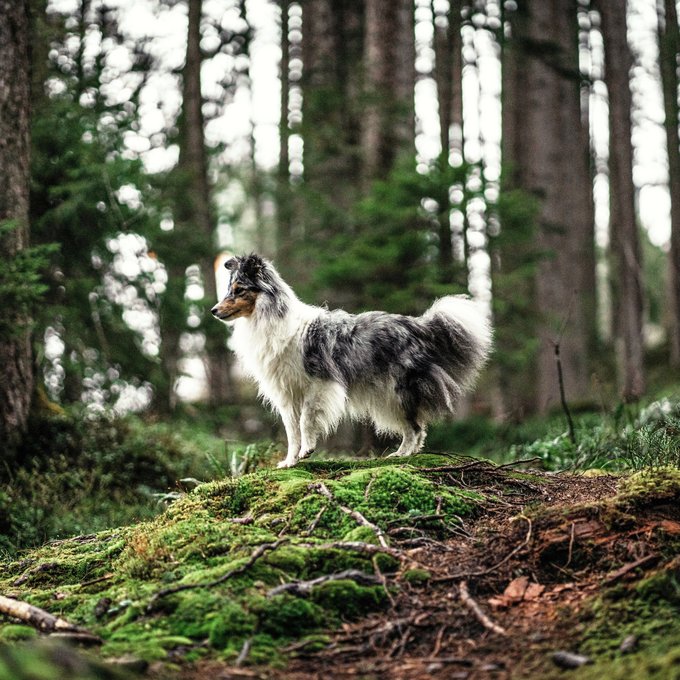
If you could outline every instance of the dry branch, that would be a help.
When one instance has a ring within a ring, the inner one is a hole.
[[[388,544],[382,529],[368,520],[359,512],[341,504],[323,482],[311,483],[309,489],[315,491],[337,505],[340,510],[355,520],[359,525],[368,527],[374,532],[381,546],[388,547]]]
[[[497,634],[505,636],[507,633],[505,629],[490,619],[481,609],[477,602],[470,596],[467,585],[467,582],[464,580],[459,583],[459,593],[461,601],[473,614],[478,621],[487,629]]]
[[[0,613],[21,621],[45,633],[66,634],[70,636],[77,636],[80,641],[101,644],[102,640],[90,632],[44,610],[25,602],[0,595]]]
[[[218,578],[204,583],[182,584],[165,588],[159,591],[152,596],[148,606],[150,607],[155,601],[168,595],[192,589],[209,588],[216,586],[226,581],[236,575],[242,574],[255,564],[265,553],[276,549],[283,543],[288,541],[288,538],[284,537],[274,542],[259,545],[251,554],[248,560],[243,564],[228,571]]]
[[[372,585],[381,584],[382,580],[377,576],[353,569],[349,569],[337,573],[326,575],[305,581],[300,581],[285,583],[272,589],[267,592],[267,597],[272,597],[284,593],[290,593],[297,596],[306,597],[310,595],[313,588],[327,582],[341,580],[352,580],[362,585]]]

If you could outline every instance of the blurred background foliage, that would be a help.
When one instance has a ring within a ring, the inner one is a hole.
[[[678,462],[677,386],[680,381],[680,165],[678,161],[678,26],[675,1],[632,0],[614,6],[595,2],[370,0],[236,0],[224,3],[195,0],[134,2],[27,0],[15,4],[33,46],[26,65],[31,75],[28,181],[0,189],[0,356],[1,384],[0,549],[7,551],[53,538],[148,517],[192,483],[268,464],[278,453],[283,434],[230,357],[227,326],[213,322],[208,312],[219,294],[223,258],[253,249],[271,258],[304,301],[357,311],[372,309],[418,315],[442,294],[469,293],[485,308],[495,326],[496,352],[475,393],[462,403],[458,418],[432,428],[428,448],[491,457],[537,456],[548,469],[583,467],[614,469]],[[560,344],[567,400],[576,414],[576,443],[566,436],[554,360],[554,344]],[[357,450],[362,443],[345,431],[326,444],[329,451]],[[633,128],[620,130],[612,113],[622,106]],[[608,59],[632,66],[621,77]],[[8,56],[0,72],[12,77]],[[380,452],[386,442],[368,441]]]

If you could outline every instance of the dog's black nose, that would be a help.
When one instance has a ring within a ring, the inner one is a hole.
[[[215,316],[217,316],[218,310],[217,306],[216,306],[211,309],[211,313]]]

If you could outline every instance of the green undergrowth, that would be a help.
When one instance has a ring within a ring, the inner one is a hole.
[[[617,585],[604,590],[582,616],[582,643],[580,651],[594,659],[594,663],[581,669],[572,676],[580,680],[645,678],[651,680],[680,680],[680,560],[676,559],[667,566],[636,582]]]
[[[585,602],[578,612],[573,629],[576,635],[568,644],[593,662],[569,673],[571,677],[580,680],[643,678],[653,680],[680,680],[680,556],[680,537],[672,526],[667,530],[662,526],[642,533],[634,530],[644,516],[664,507],[664,517],[669,509],[673,518],[680,507],[680,470],[668,466],[644,470],[620,479],[617,496],[586,506],[606,518],[625,535],[630,534],[629,545],[634,541],[643,539],[647,544],[639,548],[644,554],[655,555],[660,567],[632,570],[630,576],[609,584],[605,579],[596,597]],[[614,563],[609,566],[612,572],[623,564]],[[562,671],[549,676],[562,677]]]
[[[383,585],[362,585],[347,579],[326,582],[313,588],[307,597],[287,593],[271,596],[267,592],[278,585],[354,569],[370,574],[394,572],[399,566],[395,558],[382,552],[375,556],[337,543],[349,542],[378,543],[376,532],[340,510],[341,505],[357,511],[384,531],[436,513],[443,515],[445,524],[474,513],[483,497],[478,493],[436,483],[421,468],[450,464],[450,457],[419,456],[403,461],[363,463],[311,462],[292,469],[258,471],[244,476],[200,485],[174,502],[162,515],[137,525],[48,544],[1,565],[0,591],[44,608],[103,637],[102,655],[109,657],[130,653],[144,660],[166,660],[172,650],[181,649],[182,657],[189,660],[208,655],[234,660],[247,640],[251,640],[249,663],[275,663],[282,660],[282,646],[309,635],[309,645],[320,644],[319,633],[384,607],[389,595]],[[0,623],[0,639],[20,638],[26,631],[7,621]],[[213,584],[153,598],[162,589],[185,584]],[[259,545],[273,544],[281,538],[285,540],[253,562],[252,556]],[[322,481],[335,500],[329,500],[312,486]],[[441,522],[430,528],[435,535]]]

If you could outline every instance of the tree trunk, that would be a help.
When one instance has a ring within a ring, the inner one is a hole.
[[[450,6],[447,15],[436,15],[433,4],[435,63],[440,125],[441,163],[448,163],[451,151],[457,151],[462,159],[463,154],[462,61],[462,41],[461,36],[462,14],[462,0],[455,0]],[[452,235],[450,222],[451,206],[447,195],[438,215],[439,229],[439,260],[442,282],[451,283],[454,279],[454,257]]]
[[[512,36],[503,51],[503,117],[504,191],[520,190],[525,197],[533,196],[538,204],[534,240],[528,235],[518,241],[509,233],[502,242],[498,293],[506,311],[498,321],[499,325],[507,321],[514,330],[506,327],[499,336],[499,349],[509,358],[502,370],[501,381],[508,410],[516,416],[530,410],[545,411],[559,403],[558,377],[554,357],[554,343],[560,344],[567,399],[582,400],[588,396],[588,347],[592,331],[587,301],[593,294],[594,245],[592,215],[584,198],[584,189],[590,177],[588,159],[583,150],[576,24],[576,1],[522,0],[511,19]],[[525,336],[525,348],[514,346],[528,315],[533,315],[538,321],[538,344],[535,355],[523,367],[512,359],[518,352],[526,357],[531,340]],[[532,250],[534,255],[540,255],[532,281],[521,273]]]
[[[414,150],[414,94],[415,72],[414,8],[412,0],[366,0],[364,56],[366,106],[362,121],[363,179],[365,187],[369,187],[373,180],[386,177],[399,157]]]
[[[289,28],[289,0],[280,0],[281,22],[281,47],[280,76],[281,88],[279,129],[280,149],[277,176],[277,206],[278,216],[277,251],[283,261],[288,260],[292,243],[292,206],[291,202],[289,142],[290,134],[289,120],[290,82],[289,74],[290,66],[290,44],[288,36]]]
[[[678,128],[680,121],[678,102],[678,59],[680,55],[680,34],[675,0],[663,0],[664,13],[659,12],[658,22],[659,38],[660,66],[664,103],[669,175],[669,186],[671,202],[671,237],[669,259],[669,280],[670,316],[669,331],[671,364],[675,367],[680,367],[680,142]]]
[[[645,391],[644,371],[642,258],[635,209],[635,193],[632,168],[633,159],[631,133],[631,108],[632,100],[629,81],[632,58],[627,39],[626,0],[607,0],[598,4],[602,22],[602,30],[605,52],[605,78],[609,102],[609,133],[610,233],[614,294],[615,335],[620,389],[625,400],[637,400]]]
[[[205,144],[201,88],[201,26],[202,0],[188,0],[189,15],[186,58],[182,72],[182,114],[179,121],[179,156],[177,174],[180,183],[179,200],[176,206],[176,240],[186,240],[186,244],[196,242],[195,253],[189,248],[183,249],[181,243],[176,245],[183,258],[170,268],[169,276],[180,277],[183,285],[175,287],[173,297],[183,297],[186,268],[192,263],[191,255],[197,256],[203,281],[204,295],[202,314],[202,326],[206,339],[204,356],[208,386],[208,402],[216,406],[231,399],[231,383],[229,377],[229,365],[225,331],[221,324],[216,323],[208,311],[217,299],[214,265],[215,258],[214,237],[214,222],[211,205],[211,188],[208,179],[208,162]],[[180,354],[178,345],[181,332],[168,326],[178,321],[175,314],[170,313],[162,339],[167,345],[164,355],[171,391],[178,376],[177,365]],[[174,407],[174,397],[172,393],[168,395],[169,406]]]
[[[28,210],[29,206],[30,117],[31,81],[29,35],[29,9],[27,0],[3,0],[0,4],[0,224],[14,223],[17,227],[0,239],[0,267],[5,266],[3,261],[11,259],[28,246],[29,240]],[[26,426],[34,383],[30,334],[28,328],[18,328],[13,336],[0,338],[0,442],[12,444],[21,436]]]

